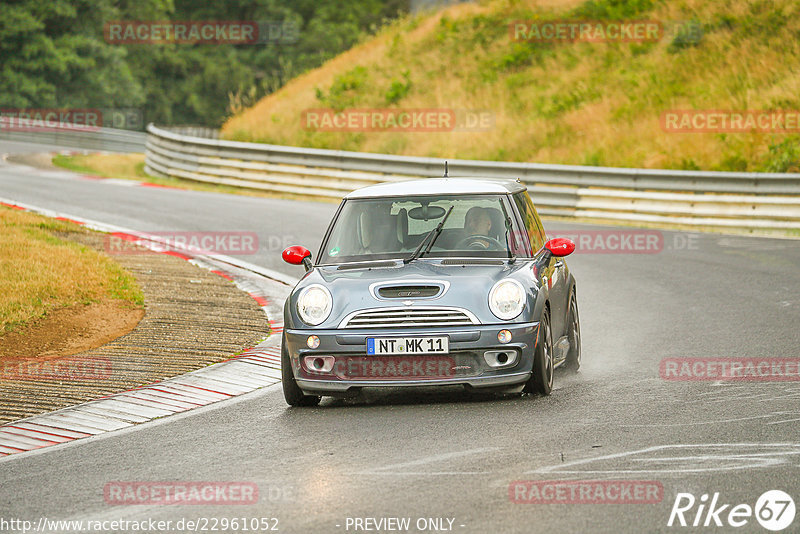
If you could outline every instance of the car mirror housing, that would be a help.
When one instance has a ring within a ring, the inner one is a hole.
[[[307,272],[312,269],[311,259],[311,252],[303,246],[298,245],[294,245],[285,249],[282,254],[282,259],[286,262],[293,265],[304,265]]]
[[[575,248],[575,243],[571,240],[567,238],[553,238],[545,243],[545,248],[552,253],[553,256],[558,257],[562,257],[567,256],[574,252]]]

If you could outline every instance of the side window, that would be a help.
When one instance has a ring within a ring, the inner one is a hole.
[[[527,193],[522,193],[533,215],[536,225],[539,237],[537,248],[534,250],[537,250],[544,246],[547,239],[546,233],[544,227],[532,201]]]
[[[513,195],[515,203],[523,219],[528,235],[534,253],[544,245],[544,231],[541,222],[530,198],[525,192]]]

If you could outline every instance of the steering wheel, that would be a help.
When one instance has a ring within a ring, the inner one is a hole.
[[[489,236],[477,235],[469,236],[459,241],[456,245],[456,249],[462,249],[464,248],[472,250],[503,250],[505,247],[497,240]]]

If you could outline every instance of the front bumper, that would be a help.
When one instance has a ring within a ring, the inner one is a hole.
[[[345,393],[354,388],[373,387],[396,387],[446,385],[465,385],[477,388],[511,387],[523,384],[529,379],[533,366],[533,358],[539,322],[526,323],[485,325],[473,325],[461,327],[390,329],[286,329],[284,340],[297,385],[307,394],[329,395]],[[443,354],[394,356],[366,355],[367,337],[414,337],[447,336],[449,340],[449,353]],[[514,354],[514,360],[506,365],[492,366],[487,360],[486,352]],[[316,370],[308,362],[319,357],[324,358],[331,370],[322,371]],[[512,340],[504,345],[498,341],[498,334],[502,329],[512,332]],[[310,335],[318,336],[320,343],[316,349],[309,349],[306,342]]]

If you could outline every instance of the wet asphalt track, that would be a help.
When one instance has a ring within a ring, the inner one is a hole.
[[[753,517],[741,528],[666,527],[677,493],[719,494],[719,504],[754,504],[763,491],[786,490],[800,506],[800,382],[671,382],[659,378],[659,361],[669,357],[800,357],[800,241],[664,232],[663,251],[655,254],[576,254],[567,260],[578,281],[585,365],[577,376],[556,373],[556,388],[550,397],[503,398],[467,396],[459,390],[372,392],[362,401],[327,401],[315,409],[288,409],[278,387],[122,431],[0,461],[0,518],[106,520],[277,517],[279,531],[303,533],[354,532],[352,518],[411,517],[410,532],[435,532],[417,529],[418,518],[450,518],[454,532],[766,532]],[[298,277],[302,271],[280,262],[280,249],[291,240],[316,250],[335,205],[147,188],[47,177],[0,165],[0,197],[144,231],[196,231],[245,230],[259,232],[261,250],[242,259]],[[103,488],[110,481],[252,481],[259,485],[260,499],[256,505],[110,506],[104,501]],[[654,504],[514,504],[509,500],[509,484],[518,480],[620,480],[658,481],[665,489],[662,502]],[[548,231],[597,230],[602,227],[550,223]],[[38,146],[0,142],[0,153],[42,149]],[[800,532],[800,516],[785,532]],[[693,522],[697,504],[685,516]]]

